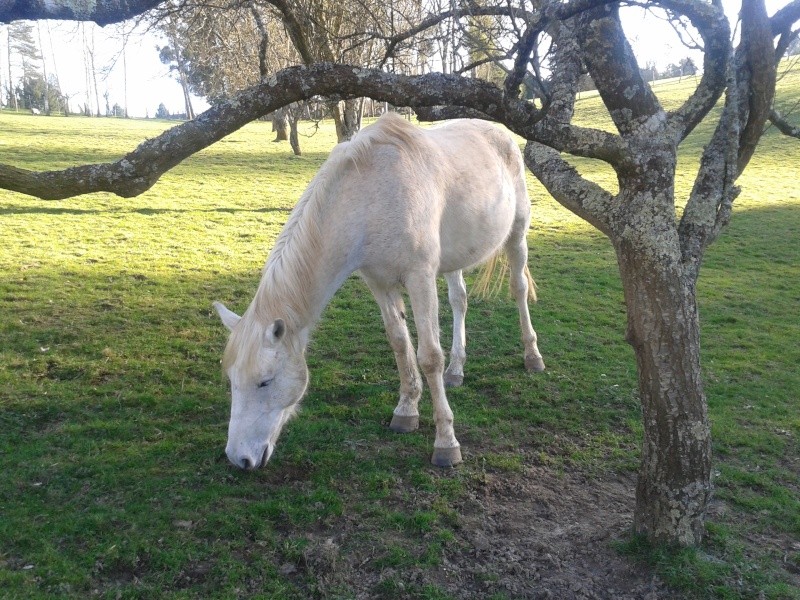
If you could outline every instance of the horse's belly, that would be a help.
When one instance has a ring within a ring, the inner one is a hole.
[[[512,226],[515,210],[514,201],[507,197],[492,203],[485,203],[477,209],[463,210],[453,211],[451,215],[447,210],[443,216],[440,232],[440,262],[439,271],[445,273],[467,268],[484,262],[494,254],[507,239]]]

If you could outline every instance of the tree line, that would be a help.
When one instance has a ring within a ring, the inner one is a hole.
[[[42,33],[40,23],[35,29],[32,23],[24,21],[15,21],[6,27],[6,41],[8,68],[6,74],[0,74],[0,88],[5,105],[18,110],[23,109],[46,113],[57,112],[65,112],[68,105],[68,99],[62,92],[57,73],[48,73],[40,50]],[[38,32],[39,44],[34,36]]]
[[[92,32],[87,33],[85,24],[81,23],[73,34],[81,42],[85,81],[81,83],[63,79],[57,67],[55,46],[50,22],[13,21],[4,27],[5,31],[0,30],[0,47],[5,41],[6,59],[6,70],[0,74],[0,105],[11,109],[30,111],[36,114],[55,114],[68,115],[76,112],[70,104],[77,94],[68,92],[81,84],[86,91],[86,101],[78,107],[77,113],[89,116],[107,116],[122,117],[127,116],[127,108],[116,101],[112,102],[108,89],[101,93],[97,77],[109,69],[96,64],[96,54]],[[53,57],[50,69],[45,56],[49,53]]]

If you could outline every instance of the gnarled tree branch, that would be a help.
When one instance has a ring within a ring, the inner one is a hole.
[[[45,0],[0,0],[0,22],[7,23],[16,20],[28,19],[32,20],[45,19],[53,19],[83,21],[92,21],[102,26],[123,21],[141,14],[153,8],[165,0],[105,0],[93,2],[88,2],[84,0],[61,0],[57,2]]]
[[[568,209],[584,219],[608,236],[611,236],[611,224],[609,218],[614,197],[600,186],[582,177],[577,170],[561,157],[558,151],[536,142],[527,142],[524,154],[525,164],[537,177],[556,200]]]
[[[770,113],[769,118],[770,122],[783,134],[792,137],[800,139],[800,126],[795,126],[788,122],[777,110],[773,109]]]
[[[188,157],[256,119],[293,102],[321,95],[347,98],[367,96],[397,105],[430,106],[449,104],[471,107],[519,132],[527,130],[533,120],[540,118],[539,112],[529,104],[505,102],[500,88],[483,81],[436,73],[413,77],[390,74],[378,70],[326,63],[319,63],[306,67],[293,67],[282,70],[269,80],[242,92],[230,100],[213,107],[194,120],[186,122],[165,132],[158,137],[148,140],[116,162],[75,167],[60,171],[34,172],[0,164],[0,187],[45,199],[62,199],[90,192],[110,192],[123,197],[130,197],[146,191],[167,171]]]

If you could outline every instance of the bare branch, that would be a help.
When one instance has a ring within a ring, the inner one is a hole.
[[[744,0],[742,12],[742,40],[733,57],[729,59],[726,86],[727,92],[724,110],[711,141],[704,151],[699,172],[679,226],[683,262],[690,277],[696,280],[705,248],[713,242],[729,222],[733,203],[740,190],[733,184],[748,163],[762,134],[764,125],[769,115],[775,89],[776,65],[774,60],[773,33],[763,2]]]
[[[587,221],[608,236],[612,233],[611,222],[609,218],[614,198],[611,194],[596,184],[584,178],[552,148],[536,142],[528,142],[525,148],[524,155],[526,165],[544,185],[552,196],[565,207]]]
[[[656,115],[663,112],[658,99],[642,78],[634,55],[620,24],[618,7],[612,6],[592,10],[577,17],[576,37],[581,47],[584,60],[603,100],[618,130],[623,137],[637,133],[639,127]]]
[[[727,18],[719,5],[702,3],[691,0],[661,0],[660,4],[673,12],[685,15],[703,38],[705,51],[703,74],[695,91],[678,110],[670,113],[668,120],[676,141],[683,140],[700,122],[716,104],[725,89],[727,60],[730,54],[730,28]]]
[[[770,113],[769,118],[770,122],[782,133],[788,136],[800,139],[800,126],[794,126],[787,121],[778,111],[773,109]]]
[[[725,106],[711,141],[704,149],[697,177],[679,225],[679,234],[683,263],[689,279],[697,280],[704,251],[717,237],[729,220],[733,203],[740,191],[734,184],[738,173],[736,168],[740,133],[739,118],[739,90],[736,70],[731,59],[729,65]]]
[[[770,25],[774,36],[780,35],[791,28],[794,23],[800,21],[800,0],[793,0],[777,12],[770,19]]]

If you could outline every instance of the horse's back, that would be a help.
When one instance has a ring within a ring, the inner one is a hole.
[[[356,137],[349,148],[342,148],[352,158],[342,193],[355,207],[353,218],[361,221],[367,251],[362,270],[402,277],[402,271],[423,266],[441,272],[455,271],[481,263],[493,255],[508,237],[513,223],[521,209],[527,216],[528,200],[525,194],[522,160],[519,149],[509,135],[490,123],[474,120],[458,120],[430,129],[420,129],[398,117],[383,117]]]

